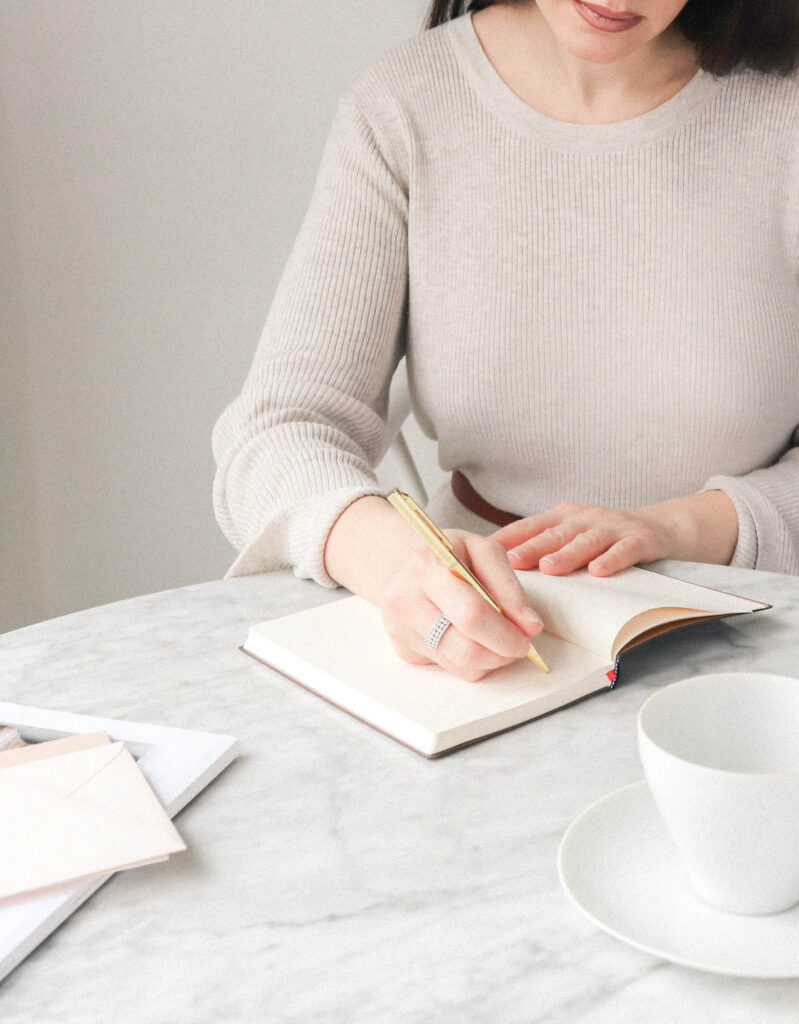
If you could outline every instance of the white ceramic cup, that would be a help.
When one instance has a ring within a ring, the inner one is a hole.
[[[664,687],[646,700],[638,716],[639,747],[646,779],[661,815],[678,848],[695,893],[711,905],[738,914],[767,914],[785,910],[799,902],[799,679],[743,672],[696,676]]]

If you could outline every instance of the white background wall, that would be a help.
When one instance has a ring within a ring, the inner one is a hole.
[[[221,576],[235,555],[212,518],[212,423],[241,386],[278,279],[307,204],[337,98],[354,76],[380,51],[421,30],[427,3],[345,0],[320,4],[301,0],[2,0],[0,7],[0,339],[0,631],[106,601]],[[423,476],[437,477],[430,444],[422,454]]]

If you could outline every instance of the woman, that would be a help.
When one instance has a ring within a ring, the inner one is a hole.
[[[240,552],[229,576],[288,566],[328,587],[340,583],[377,604],[398,655],[413,663],[436,662],[464,679],[475,680],[522,655],[541,627],[510,567],[609,575],[636,562],[668,557],[799,573],[799,86],[793,74],[799,48],[799,21],[794,0],[613,0],[610,7],[578,0],[520,0],[446,11],[456,4],[434,3],[427,30],[385,52],[362,72],[339,102],[310,205],[280,283],[244,390],[215,425],[217,517]],[[427,507],[506,610],[505,619],[436,562],[381,495],[372,468],[384,451],[386,400],[391,373],[406,351],[414,412],[454,479]]]

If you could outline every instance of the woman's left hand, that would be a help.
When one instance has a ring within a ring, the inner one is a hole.
[[[492,535],[508,552],[512,568],[529,569],[537,567],[546,574],[565,574],[585,565],[593,576],[608,576],[637,563],[666,558],[729,564],[737,543],[738,523],[734,505],[721,490],[712,490],[662,502],[636,510],[620,510],[565,502],[539,515],[527,517],[497,531]]]

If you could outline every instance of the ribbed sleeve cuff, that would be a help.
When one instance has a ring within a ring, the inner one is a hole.
[[[720,475],[711,477],[701,490],[721,490],[733,504],[738,517],[738,540],[730,563],[732,567],[755,568],[757,564],[758,548],[758,535],[754,516],[747,501],[747,492],[751,490],[735,478]]]
[[[725,476],[712,476],[701,490],[720,489],[732,502],[737,512],[739,525],[738,542],[730,564],[734,566],[794,574],[799,574],[799,559],[794,544],[783,517],[777,507],[761,489],[741,478]]]
[[[226,574],[225,578],[268,572],[293,565],[295,575],[301,578],[314,580],[321,585],[331,589],[340,585],[327,574],[324,563],[324,550],[328,534],[340,514],[357,499],[369,495],[385,495],[385,490],[376,485],[345,487],[308,497],[303,502],[302,509],[279,514],[266,525],[242,550]]]

